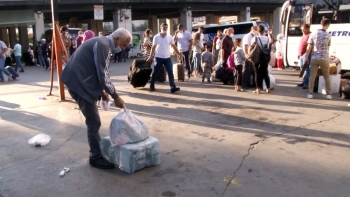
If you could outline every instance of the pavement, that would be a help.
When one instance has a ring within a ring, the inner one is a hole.
[[[160,139],[161,165],[144,169],[130,175],[118,169],[110,170],[102,170],[90,167],[88,163],[88,147],[86,129],[84,118],[66,90],[66,101],[62,102],[58,101],[57,81],[54,82],[53,96],[47,96],[50,87],[49,72],[39,67],[26,67],[19,80],[0,84],[0,197],[69,197],[82,196],[86,197],[105,196],[148,197],[176,196],[193,197],[269,197],[280,196],[287,197],[304,196],[327,197],[331,196],[350,197],[350,158],[349,101],[340,99],[336,93],[333,100],[325,100],[322,95],[316,94],[312,101],[305,98],[307,91],[295,86],[299,81],[298,73],[289,69],[281,71],[273,69],[272,73],[278,82],[271,94],[253,94],[251,90],[240,93],[233,91],[233,87],[216,83],[212,84],[202,83],[200,78],[195,78],[188,82],[177,82],[182,91],[175,94],[170,94],[168,82],[156,84],[157,92],[149,92],[148,88],[137,90],[127,83],[127,75],[132,59],[125,63],[112,63],[110,71],[112,80],[127,107],[146,122],[150,129],[150,135]],[[102,125],[100,131],[102,137],[107,136],[110,122],[120,109],[113,107],[108,111],[100,110]],[[53,138],[48,145],[41,147],[30,147],[27,140],[40,133],[48,134]],[[65,166],[71,169],[63,178],[57,175]],[[45,96],[46,100],[38,99]]]

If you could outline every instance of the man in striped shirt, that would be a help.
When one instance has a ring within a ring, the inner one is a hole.
[[[108,94],[112,96],[116,107],[123,108],[124,106],[124,102],[118,95],[109,77],[109,70],[110,56],[111,52],[117,53],[124,49],[131,42],[131,34],[126,29],[120,28],[108,36],[96,37],[88,40],[78,48],[68,61],[62,74],[60,77],[61,81],[66,85],[71,96],[75,100],[86,119],[89,147],[90,145],[90,158],[89,162],[91,166],[103,169],[109,169],[114,168],[114,164],[109,162],[102,157],[100,146],[99,144],[100,140],[99,129],[101,125],[100,118],[96,104],[97,99],[101,95],[103,100],[108,101]]]

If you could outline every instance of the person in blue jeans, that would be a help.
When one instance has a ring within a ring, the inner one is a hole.
[[[156,78],[162,65],[164,65],[166,70],[168,74],[169,82],[171,90],[171,93],[175,93],[181,89],[175,86],[174,78],[171,58],[170,53],[170,47],[168,46],[172,46],[172,47],[178,56],[178,59],[181,59],[182,55],[177,48],[174,41],[172,36],[167,34],[168,25],[166,23],[162,23],[160,27],[161,32],[154,36],[153,41],[153,45],[151,49],[150,57],[146,60],[149,62],[153,61],[152,60],[154,56],[155,57],[154,72],[153,71],[150,87],[151,92],[156,90],[154,84],[156,80]]]
[[[303,80],[301,84],[302,84],[303,89],[308,89],[309,78],[310,70],[311,54],[308,59],[308,64],[306,65],[307,67],[305,71],[303,76]],[[305,63],[305,54],[299,58],[299,61],[300,69],[303,69],[303,67]]]
[[[5,81],[2,73],[3,72],[8,76],[8,80],[11,80],[12,76],[5,68],[6,54],[6,52],[8,49],[6,45],[3,41],[0,40],[0,82],[4,82]]]
[[[24,69],[21,63],[22,50],[22,46],[19,44],[18,40],[15,41],[14,50],[14,54],[16,62],[15,71],[17,71],[18,67],[21,69],[19,72],[24,72]]]

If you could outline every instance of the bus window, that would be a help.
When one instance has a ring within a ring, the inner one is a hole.
[[[312,24],[320,24],[322,18],[326,18],[330,19],[332,24],[341,23],[350,23],[350,2],[349,0],[340,5],[336,5],[332,7],[327,6],[326,4],[320,5],[315,5],[315,6],[312,18]]]

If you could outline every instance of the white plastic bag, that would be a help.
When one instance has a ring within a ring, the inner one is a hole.
[[[139,118],[130,111],[125,108],[119,112],[119,113],[112,121],[109,128],[110,136],[112,147],[114,146],[138,142],[143,140],[147,138],[148,136],[148,128],[146,124]]]
[[[220,70],[218,69],[222,67],[224,62],[222,61],[224,60],[220,60],[220,62],[219,60],[215,66],[214,65],[214,70],[217,70],[215,71]]]
[[[112,102],[108,101],[105,101],[101,99],[101,100],[98,101],[97,105],[104,110],[109,110],[110,106]]]
[[[268,65],[268,74],[270,75],[272,71],[272,66],[270,65]]]
[[[51,138],[50,136],[43,134],[39,134],[35,136],[28,141],[28,144],[34,146],[38,147],[47,145],[50,142]]]
[[[271,90],[274,89],[275,83],[276,85],[276,81],[274,77],[270,74],[269,73],[270,83],[270,88]],[[266,86],[265,80],[263,80],[263,90],[266,90],[267,87]]]

